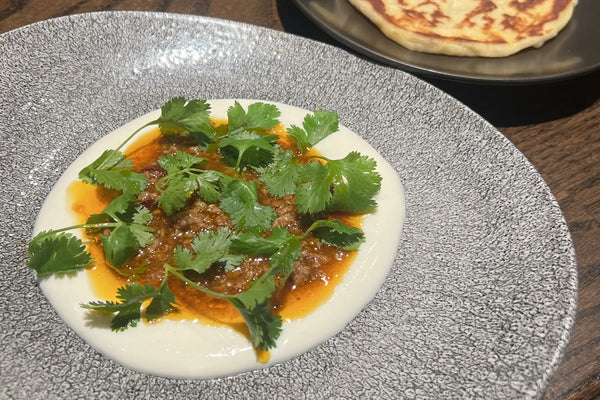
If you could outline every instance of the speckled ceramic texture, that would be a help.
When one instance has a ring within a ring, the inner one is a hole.
[[[405,73],[365,61],[336,48],[275,31],[221,20],[166,14],[123,12],[87,14],[46,21],[0,35],[0,180],[1,251],[0,300],[0,398],[54,399],[77,398],[206,398],[217,399],[284,398],[531,399],[540,397],[566,346],[576,307],[577,276],[573,247],[561,211],[541,177],[508,140],[473,112],[433,87]],[[68,164],[99,137],[178,95],[203,98],[251,98],[277,101],[309,109],[327,109],[339,112],[342,123],[364,137],[396,168],[406,188],[407,217],[401,245],[390,275],[372,302],[339,334],[300,357],[272,367],[222,379],[203,381],[171,380],[144,375],[122,367],[90,348],[59,319],[38,288],[34,273],[26,268],[26,243],[43,200]]]

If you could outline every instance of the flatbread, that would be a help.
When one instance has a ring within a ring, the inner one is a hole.
[[[510,55],[528,47],[540,47],[548,40],[554,37],[570,20],[577,0],[349,0],[355,7],[377,25],[386,36],[410,50],[431,53],[464,56],[501,57]]]

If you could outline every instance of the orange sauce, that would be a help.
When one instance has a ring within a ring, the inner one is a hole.
[[[305,285],[291,288],[285,287],[274,295],[274,303],[281,305],[276,307],[276,313],[281,316],[283,320],[292,320],[301,318],[309,314],[331,297],[336,286],[342,282],[344,276],[356,255],[356,251],[336,263],[330,264],[323,268],[325,275],[322,279],[313,281]]]
[[[274,312],[286,320],[303,318],[330,298],[335,288],[342,280],[357,252],[344,252],[341,257],[321,267],[321,278],[297,287],[288,284],[277,291],[273,298]],[[175,292],[178,311],[167,315],[166,318],[174,320],[195,320],[205,324],[217,326],[226,325],[248,336],[248,331],[240,314],[227,302],[199,292],[173,277],[169,277],[169,287]],[[106,263],[103,250],[100,240],[88,236],[88,249],[96,262],[88,271],[88,276],[96,296],[103,299],[115,301],[117,288],[127,284],[128,278],[118,273]],[[84,223],[91,214],[99,213],[119,194],[117,192],[76,180],[68,189],[68,197],[71,203],[71,208],[79,223]],[[142,136],[128,147],[126,154],[133,161],[136,171],[158,160],[161,135],[158,128]],[[362,220],[362,216],[335,216],[348,225],[360,227]],[[274,133],[279,134],[282,147],[289,145],[284,129],[277,127]],[[181,298],[181,293],[191,289],[197,294],[192,303]],[[260,361],[268,361],[268,352],[257,352]]]

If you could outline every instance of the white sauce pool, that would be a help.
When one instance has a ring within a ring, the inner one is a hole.
[[[62,319],[93,348],[126,367],[153,375],[176,378],[207,379],[232,375],[282,362],[299,355],[327,340],[346,326],[373,297],[387,275],[395,257],[400,238],[405,212],[403,188],[396,172],[368,143],[340,124],[340,130],[315,146],[326,157],[334,159],[342,158],[353,150],[376,159],[378,171],[382,177],[381,191],[375,197],[378,203],[377,212],[366,216],[363,223],[366,239],[353,262],[331,298],[306,317],[292,321],[284,321],[282,331],[268,363],[258,363],[253,347],[247,338],[228,327],[209,327],[197,322],[164,320],[151,326],[140,322],[136,328],[129,328],[123,332],[112,332],[109,327],[110,316],[103,320],[90,317],[90,311],[81,308],[80,304],[96,300],[91,286],[85,270],[71,276],[41,278],[39,282],[43,291]],[[115,148],[138,127],[160,116],[160,110],[156,110],[129,123],[102,138],[82,154],[65,172],[52,190],[41,209],[34,228],[34,235],[42,230],[61,228],[75,223],[75,217],[68,208],[67,188],[77,177],[79,171],[98,157],[104,150]],[[270,102],[277,105],[281,112],[280,120],[286,128],[293,124],[300,126],[308,111],[283,104]],[[226,109],[233,104],[235,100],[210,100],[212,118],[226,118]],[[237,100],[245,108],[257,100]]]

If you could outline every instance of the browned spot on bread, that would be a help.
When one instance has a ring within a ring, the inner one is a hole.
[[[524,32],[528,26],[526,22],[522,18],[515,16],[504,14],[502,22],[502,26],[507,30],[512,30],[516,32]],[[518,38],[522,38],[524,36],[521,34],[519,34]]]
[[[514,0],[510,2],[510,5],[520,11],[525,11],[532,8],[548,0]]]
[[[569,3],[569,0],[554,0],[552,9],[546,14],[541,16],[533,23],[528,22],[523,18],[516,16],[505,14],[502,23],[503,27],[514,31],[518,33],[518,37],[522,38],[530,36],[540,36],[545,34],[544,29],[545,25],[557,19],[561,13]],[[522,1],[514,0],[509,4],[521,12],[525,12],[530,9],[544,2],[544,0],[526,0]]]
[[[475,23],[471,20],[476,16],[482,14],[486,14],[496,9],[497,7],[493,1],[489,0],[480,0],[479,5],[464,18],[458,25],[459,28],[465,25],[471,26],[475,26]],[[486,22],[484,28],[488,29],[495,20],[491,17],[487,15],[482,17]]]

